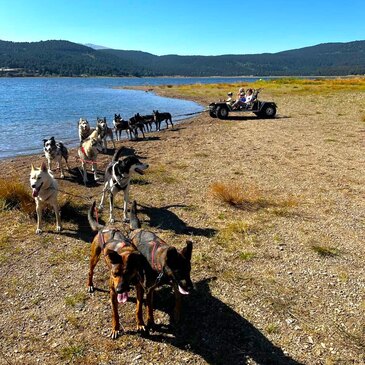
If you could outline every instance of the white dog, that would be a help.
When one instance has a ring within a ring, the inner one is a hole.
[[[41,226],[42,214],[42,210],[45,205],[49,205],[54,208],[56,219],[56,231],[59,232],[62,230],[60,218],[60,214],[58,205],[57,201],[58,191],[58,185],[56,181],[52,175],[48,170],[45,163],[43,162],[40,168],[34,168],[33,164],[31,167],[30,179],[30,183],[32,190],[32,195],[35,200],[36,204],[37,222],[36,234],[42,234]]]
[[[80,142],[83,142],[95,129],[90,127],[89,123],[86,119],[80,118],[78,123],[78,127],[79,137]]]
[[[101,139],[99,138],[98,131],[94,130],[88,138],[84,140],[78,150],[78,154],[80,158],[83,172],[83,178],[85,186],[88,182],[86,168],[86,164],[92,164],[92,170],[94,173],[94,177],[95,181],[98,181],[97,172],[97,165],[96,161],[98,153],[102,151]]]

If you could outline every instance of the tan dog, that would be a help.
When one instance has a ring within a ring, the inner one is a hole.
[[[94,173],[94,177],[95,181],[98,181],[97,172],[97,165],[96,161],[98,153],[102,151],[101,139],[99,137],[98,131],[96,130],[91,133],[89,137],[84,140],[78,150],[78,154],[80,158],[83,172],[83,178],[85,186],[88,182],[86,168],[86,164],[92,164],[92,170]]]
[[[53,176],[49,172],[44,162],[41,167],[36,169],[32,164],[31,166],[30,183],[32,190],[32,195],[36,202],[37,224],[36,234],[41,234],[42,232],[41,228],[42,212],[44,206],[49,205],[54,208],[56,219],[56,231],[60,232],[62,228],[61,226],[59,209],[57,201],[58,189],[58,185],[56,181]]]

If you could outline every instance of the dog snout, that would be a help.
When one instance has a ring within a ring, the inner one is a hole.
[[[34,188],[32,189],[36,188],[36,184],[32,184],[31,187],[32,188]]]
[[[130,288],[128,284],[124,282],[120,283],[119,283],[116,289],[117,294],[121,294],[130,290]]]

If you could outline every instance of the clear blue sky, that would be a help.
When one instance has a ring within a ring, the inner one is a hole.
[[[345,42],[357,40],[365,40],[365,0],[279,0],[275,1],[263,0],[239,1],[207,0],[64,0],[0,0],[0,39],[14,42],[61,39],[79,43],[91,43],[117,49],[140,50],[159,55],[168,54],[195,55],[246,54],[254,53],[275,52],[329,42]]]

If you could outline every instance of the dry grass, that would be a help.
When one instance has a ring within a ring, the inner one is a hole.
[[[229,183],[221,183],[220,182],[212,184],[211,189],[213,196],[219,200],[230,205],[240,209],[251,211],[267,208],[271,209],[276,208],[292,208],[298,204],[297,200],[293,197],[283,200],[276,198],[268,197],[255,186],[251,185],[245,187],[240,184],[235,182]],[[284,215],[287,213],[280,209],[281,210],[275,209],[272,213],[279,215]]]
[[[311,246],[311,248],[312,250],[320,255],[320,256],[325,257],[332,257],[337,256],[339,255],[339,251],[337,248],[324,246],[322,245],[317,245],[315,244]]]
[[[0,181],[0,210],[6,210],[17,209],[29,215],[34,214],[34,201],[30,194],[28,189],[23,185],[17,181],[1,178]]]

